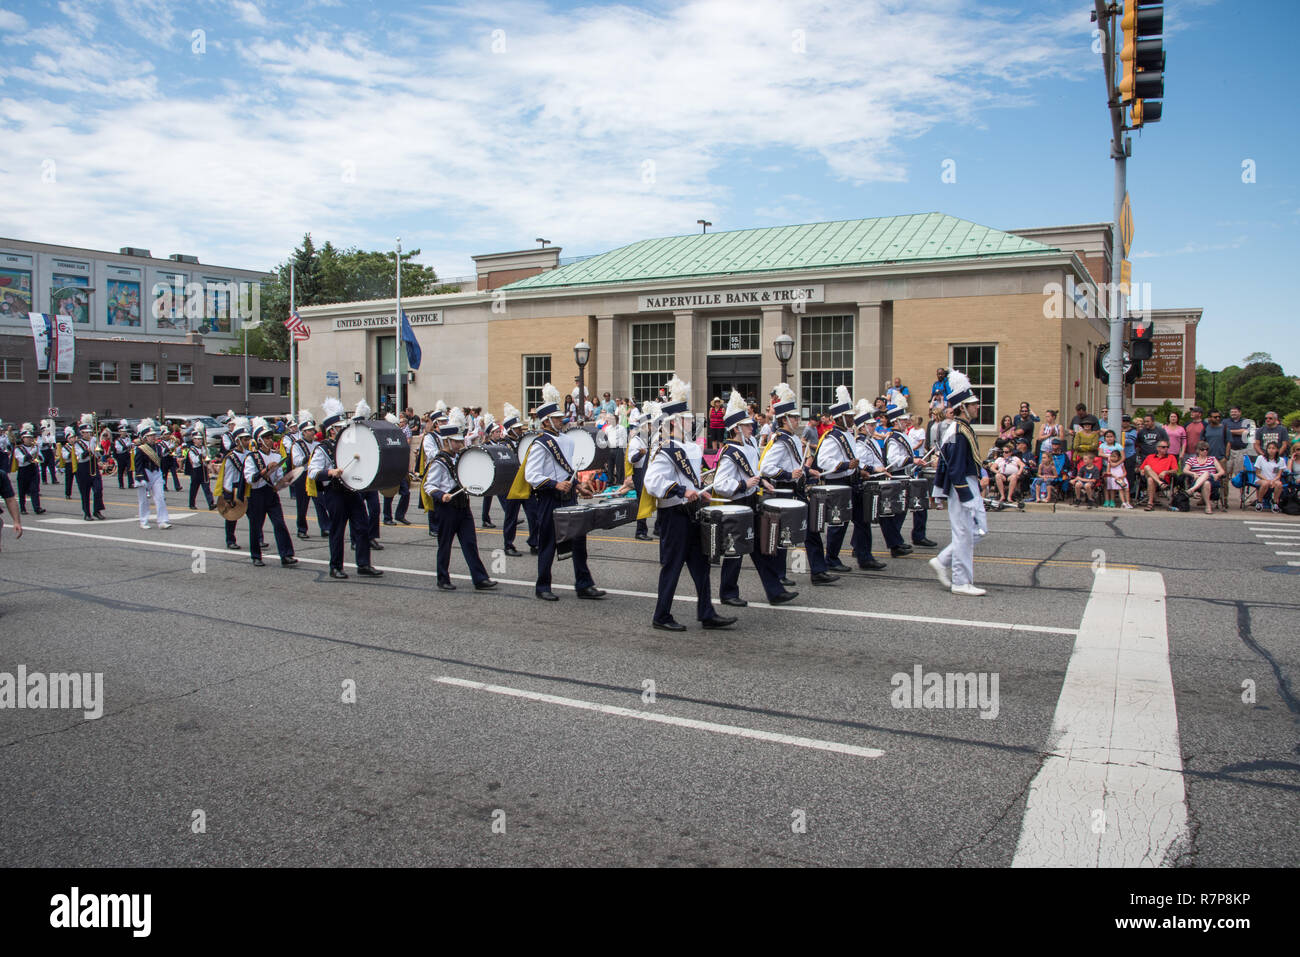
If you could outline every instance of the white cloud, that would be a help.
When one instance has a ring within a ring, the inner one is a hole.
[[[253,26],[264,27],[268,26],[268,21],[260,8],[250,0],[231,0],[231,6],[242,21]]]
[[[9,31],[20,31],[26,28],[26,20],[20,15],[14,12],[0,8],[0,30]]]

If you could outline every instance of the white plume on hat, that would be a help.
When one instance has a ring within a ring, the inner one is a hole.
[[[94,414],[87,412],[80,415],[79,426],[88,426],[93,428],[94,422]]]
[[[793,403],[797,401],[794,393],[788,383],[778,383],[774,390],[776,394],[774,404],[779,404],[789,402]]]
[[[645,424],[652,423],[660,417],[661,413],[661,404],[653,400],[648,400],[642,403],[641,414],[641,424]]]
[[[227,415],[229,419],[233,419],[236,417],[233,409],[228,409]]]
[[[398,424],[399,420],[396,414],[389,412],[384,417],[387,422],[394,425]]]
[[[674,375],[665,386],[670,403],[686,403],[689,407],[690,383],[682,381],[678,376]],[[687,410],[676,414],[688,417],[692,414]]]
[[[143,418],[138,424],[136,428],[136,432],[138,436],[143,436],[152,431],[155,427],[154,421],[150,418]]]
[[[548,382],[543,385],[542,394],[543,404],[554,403],[558,404],[562,399],[560,392],[552,383]]]
[[[853,406],[853,401],[849,389],[845,386],[841,384],[836,387],[836,404],[840,405]]]
[[[447,419],[447,426],[455,428],[460,435],[464,435],[466,424],[466,418],[462,410],[458,407],[454,407],[449,411]]]
[[[725,410],[725,415],[729,416],[737,412],[748,412],[748,407],[743,397],[737,390],[733,389],[730,395],[727,406]]]
[[[254,438],[259,438],[261,433],[270,429],[267,420],[263,417],[259,417],[252,418],[251,427],[251,432]]]
[[[341,401],[335,397],[328,397],[323,400],[322,409],[322,415],[323,419],[327,419],[337,415],[341,416],[345,414],[345,410]]]
[[[353,417],[355,419],[367,419],[371,414],[371,408],[366,400],[363,397],[357,404]]]
[[[520,419],[520,412],[516,407],[509,403],[505,403],[503,407],[503,421],[507,421],[512,418],[516,419]]]
[[[122,418],[118,424],[118,430],[124,431],[129,429],[129,424],[126,418]]]
[[[435,414],[445,413],[447,410],[447,406],[443,400],[439,399],[436,403],[433,410]]]
[[[492,413],[484,411],[479,418],[479,430],[485,434],[489,434],[496,425],[496,421]]]
[[[872,402],[866,398],[862,398],[857,403],[855,412],[856,416],[870,415],[874,408]]]
[[[314,424],[314,418],[310,409],[303,409],[298,412],[297,423],[301,427],[311,424]]]

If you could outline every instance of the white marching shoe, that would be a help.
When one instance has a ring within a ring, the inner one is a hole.
[[[942,564],[936,556],[928,561],[929,566],[933,569],[940,583],[946,588],[952,589],[952,582],[949,574],[947,570]]]
[[[963,585],[957,585],[950,587],[953,594],[976,597],[983,596],[987,593],[985,589],[979,588],[970,583]]]
[[[160,529],[169,529],[174,526],[170,523],[160,523],[157,527]]]

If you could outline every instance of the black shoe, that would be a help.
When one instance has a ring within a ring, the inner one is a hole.
[[[265,564],[263,560],[259,558],[255,558],[251,561],[254,567],[264,567]]]
[[[383,572],[368,565],[359,567],[357,573],[363,577],[383,577]]]
[[[35,514],[39,515],[46,513],[47,509],[38,507],[34,509]]]
[[[638,540],[645,541],[649,541],[650,539],[649,535],[644,532],[639,532],[634,536]]]
[[[336,579],[348,579],[348,574],[340,569],[330,568],[329,573],[330,577]]]
[[[722,604],[734,607],[747,607],[747,601],[737,598],[724,598],[720,600]]]
[[[268,550],[270,545],[263,539],[259,544],[259,548],[262,550]]]
[[[890,550],[892,557],[898,558],[903,557],[911,553],[912,549],[909,547],[901,546],[899,547],[892,547]]]
[[[779,581],[783,586],[787,588],[791,588],[795,586],[796,582],[792,580],[787,577],[782,577]]]
[[[846,572],[850,571],[849,567],[840,561],[836,560],[837,561],[828,563],[828,569],[837,572]]]
[[[769,598],[769,604],[774,605],[782,604],[790,601],[797,597],[798,592],[788,591],[783,592]]]
[[[654,629],[676,632],[682,632],[686,630],[685,626],[672,619],[662,622],[653,622]]]
[[[514,557],[521,557],[522,553],[513,546],[507,546],[504,551],[507,556]]]
[[[310,538],[309,534],[304,532],[298,532],[297,535],[298,539],[306,540]]]
[[[225,547],[229,550],[240,550],[240,545],[236,542],[227,542]]]
[[[537,546],[530,546],[530,554],[538,554],[540,550]]]
[[[384,546],[378,541],[380,540],[375,539],[370,542],[370,548],[373,550],[384,550]]]
[[[412,523],[403,518],[399,518],[395,520],[399,524],[405,526],[410,526]]]
[[[489,520],[487,520],[482,523],[482,528],[496,528],[496,525]]]
[[[288,567],[293,566],[299,563],[299,560],[293,556],[281,558],[281,566]]]
[[[95,513],[94,518],[97,520],[106,520],[106,516],[101,511]]]
[[[550,591],[544,591],[542,592],[537,592],[536,596],[538,599],[550,602],[554,602],[559,600],[557,595]]]
[[[811,576],[812,583],[816,585],[829,585],[839,580],[839,576],[826,573],[818,573]]]
[[[496,588],[498,584],[495,580],[487,579],[474,584],[475,590],[488,590]]]
[[[857,561],[857,567],[861,570],[883,570],[888,565],[872,558],[865,561]]]
[[[736,623],[738,619],[734,617],[716,616],[706,619],[701,622],[702,627],[706,629],[717,629],[727,627]]]
[[[937,547],[937,543],[926,538],[919,540],[913,540],[913,546],[930,548]]]
[[[208,511],[212,511],[217,509],[217,506],[215,502],[212,502],[208,507]]]
[[[383,524],[387,526],[394,526],[397,524],[391,520],[383,520]]]
[[[576,591],[576,597],[584,599],[598,599],[603,598],[607,593],[603,590],[592,586]]]
[[[85,521],[92,521],[94,520],[92,516],[90,515],[84,515],[83,517]]]
[[[431,530],[429,532],[429,536],[432,537],[437,538],[437,534],[435,531]]]
[[[437,584],[437,589],[445,591],[452,591],[457,590],[457,586],[450,582],[443,582],[439,581]]]

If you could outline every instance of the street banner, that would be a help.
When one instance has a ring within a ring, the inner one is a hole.
[[[30,312],[29,319],[33,333],[38,371],[47,371],[47,347],[53,342],[48,354],[54,358],[54,375],[72,375],[75,361],[75,335],[72,317],[65,315],[54,315]]]
[[[35,349],[38,371],[47,371],[47,346],[52,330],[48,315],[34,312],[29,312],[29,318],[34,338]]]

